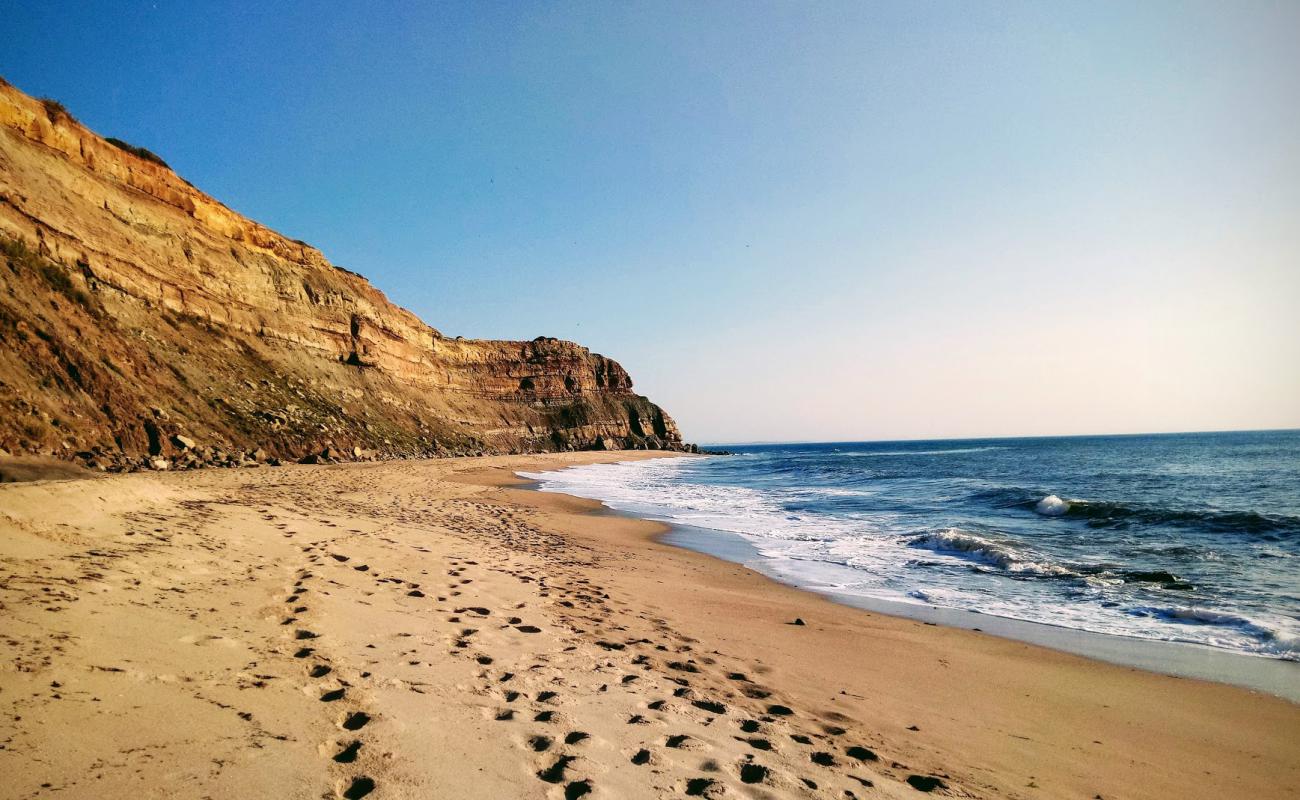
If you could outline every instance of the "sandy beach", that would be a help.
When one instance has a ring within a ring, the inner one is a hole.
[[[514,473],[653,454],[588,453],[148,474],[0,486],[0,630],[7,652],[0,678],[0,771],[6,797],[421,798],[859,797],[1124,798],[1300,797],[1300,707],[1266,694],[1119,667],[996,637],[851,609],[775,582],[746,568],[655,541],[663,526],[606,513],[594,502],[526,490]]]

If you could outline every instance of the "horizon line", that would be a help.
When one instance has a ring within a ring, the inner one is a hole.
[[[1235,433],[1273,433],[1300,432],[1299,427],[1222,429],[1169,431],[1142,431],[1111,433],[1048,434],[902,438],[894,439],[786,440],[699,441],[700,447],[727,446],[814,445],[819,444],[890,444],[936,442],[1003,441],[1018,440],[1081,438],[1113,438],[1147,436],[1203,435]]]

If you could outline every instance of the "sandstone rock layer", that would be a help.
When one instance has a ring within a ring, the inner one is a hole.
[[[387,298],[362,277],[332,264],[317,250],[246,218],[188,184],[152,154],[108,141],[80,124],[57,104],[32,98],[0,81],[0,448],[13,452],[41,453],[111,465],[256,460],[312,455],[417,455],[597,448],[683,448],[674,420],[633,389],[631,379],[618,363],[572,343],[544,337],[526,342],[448,338]]]

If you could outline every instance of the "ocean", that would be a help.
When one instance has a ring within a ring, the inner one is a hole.
[[[885,601],[894,609],[949,609],[1131,639],[1186,643],[1271,659],[1300,661],[1300,430],[1188,434],[851,443],[728,445],[734,455],[590,465],[531,475],[542,488],[600,500],[615,510],[744,540],[756,567],[785,581],[836,596]]]

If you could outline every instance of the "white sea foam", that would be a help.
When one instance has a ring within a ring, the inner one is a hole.
[[[868,457],[901,456],[939,455],[975,453],[1005,449],[997,446],[986,446],[982,447],[942,449],[934,450],[904,450],[852,452],[836,453],[846,457]]]
[[[1280,622],[1272,624],[1237,614],[1196,607],[1180,606],[1136,606],[1125,611],[1132,616],[1157,618],[1178,624],[1226,628],[1246,633],[1262,643],[1258,650],[1294,660],[1300,660],[1300,635],[1286,629]]]
[[[965,558],[1001,568],[1010,572],[1050,576],[1069,575],[1075,574],[1066,568],[1036,559],[1007,545],[958,529],[947,529],[942,531],[923,535],[909,540],[908,545],[915,548],[922,548],[945,554],[954,554]]]
[[[668,522],[740,535],[759,552],[763,569],[800,585],[889,600],[979,611],[993,615],[1054,624],[1093,632],[1192,642],[1275,657],[1300,659],[1300,626],[1294,620],[1260,621],[1222,611],[1134,603],[1133,584],[1109,573],[1077,572],[1038,553],[1024,537],[1000,537],[954,527],[917,534],[915,516],[897,512],[822,512],[809,505],[809,498],[870,495],[875,491],[810,485],[720,486],[694,477],[708,472],[704,460],[681,458],[580,466],[553,472],[520,474],[538,481],[541,489],[601,500],[613,509]],[[1054,495],[1042,499],[1035,510],[1048,516],[1063,514],[1069,502]],[[933,565],[951,559],[951,564],[972,563],[983,566],[975,570],[935,569]],[[929,563],[916,557],[921,549],[935,554]],[[738,466],[758,456],[737,456],[730,463]],[[1141,591],[1160,592],[1163,588],[1153,585]]]
[[[1061,516],[1067,513],[1070,509],[1071,503],[1055,495],[1049,495],[1037,503],[1034,510],[1039,514],[1046,516]]]

